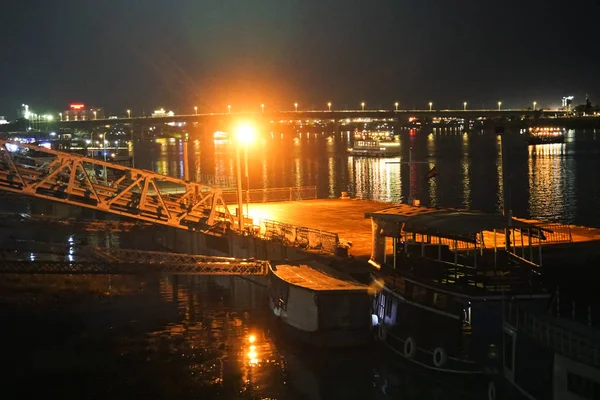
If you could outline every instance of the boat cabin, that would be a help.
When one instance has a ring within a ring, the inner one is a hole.
[[[502,343],[502,313],[503,299],[536,303],[545,308],[550,296],[542,286],[540,271],[542,260],[541,246],[544,239],[544,229],[506,216],[467,211],[398,205],[384,210],[365,214],[372,222],[372,253],[369,263],[375,267],[375,282],[381,290],[374,300],[374,317],[380,325],[387,328],[386,341],[391,344],[395,340],[404,356],[417,357],[411,348],[426,353],[420,363],[440,369],[448,358],[464,362],[449,369],[455,370],[472,369],[476,365],[496,363]]]

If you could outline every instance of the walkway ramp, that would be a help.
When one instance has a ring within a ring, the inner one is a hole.
[[[61,152],[37,146],[4,140],[0,140],[0,190],[6,191],[97,210],[128,217],[139,220],[189,230],[203,230],[210,229],[221,222],[233,224],[234,220],[222,198],[222,189],[161,175],[151,171],[132,168],[71,153]]]

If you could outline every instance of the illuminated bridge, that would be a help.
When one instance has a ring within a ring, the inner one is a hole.
[[[131,250],[85,246],[80,246],[73,244],[53,244],[29,241],[9,241],[0,244],[0,273],[27,274],[133,274],[156,273],[209,275],[245,275],[262,276],[268,274],[269,262],[234,258],[147,251]]]
[[[55,151],[42,147],[0,140],[0,190],[102,211],[135,219],[182,229],[202,231],[213,230],[220,227],[222,232],[229,223],[234,223],[233,218],[222,198],[222,189],[169,177],[145,170],[131,168],[81,156],[76,154]]]
[[[158,124],[184,122],[189,123],[208,123],[227,122],[242,119],[249,119],[270,121],[317,120],[337,120],[367,118],[382,120],[392,120],[407,121],[409,117],[425,118],[461,118],[465,119],[490,118],[505,118],[526,117],[537,118],[549,115],[563,115],[565,111],[552,110],[506,109],[495,110],[491,109],[464,109],[456,110],[448,109],[434,110],[411,109],[407,110],[332,110],[296,111],[247,112],[233,113],[207,113],[150,117],[136,117],[67,121],[58,121],[58,127],[69,128],[92,128],[96,126],[100,126],[127,123],[128,124]]]

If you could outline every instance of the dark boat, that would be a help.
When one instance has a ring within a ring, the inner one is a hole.
[[[508,297],[517,304],[523,303],[534,309],[546,310],[550,296],[543,288],[538,270],[541,263],[541,241],[545,238],[540,227],[504,216],[464,211],[432,209],[402,205],[366,215],[373,222],[373,250],[370,262],[376,269],[374,279],[381,291],[375,296],[373,321],[378,324],[378,338],[388,353],[412,363],[430,373],[454,380],[461,379],[468,381],[491,399],[495,399],[502,383],[503,325],[503,300]],[[392,256],[386,253],[385,244],[392,241]],[[503,245],[507,237],[509,246]],[[515,243],[522,244],[517,250]]]
[[[589,324],[563,318],[550,312],[543,313],[509,301],[505,304],[504,337],[504,376],[514,390],[510,394],[511,398],[521,398],[531,400],[556,399],[600,399],[600,331]],[[558,310],[558,295],[553,303]]]
[[[529,128],[527,135],[527,140],[529,145],[543,144],[554,143],[563,143],[565,134],[564,129],[553,127],[535,127],[533,128]]]

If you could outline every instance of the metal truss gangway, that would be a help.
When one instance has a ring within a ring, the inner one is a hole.
[[[265,261],[240,259],[225,257],[123,249],[86,246],[80,246],[74,243],[64,244],[12,240],[0,243],[0,273],[25,274],[128,274],[160,273],[167,274],[222,275],[238,275],[263,276],[268,274],[269,263]]]
[[[56,151],[39,146],[4,140],[0,140],[0,190],[98,210],[139,220],[189,230],[208,230],[213,229],[222,222],[233,224],[234,220],[222,198],[222,189],[158,174],[151,171],[132,168],[72,153]]]

